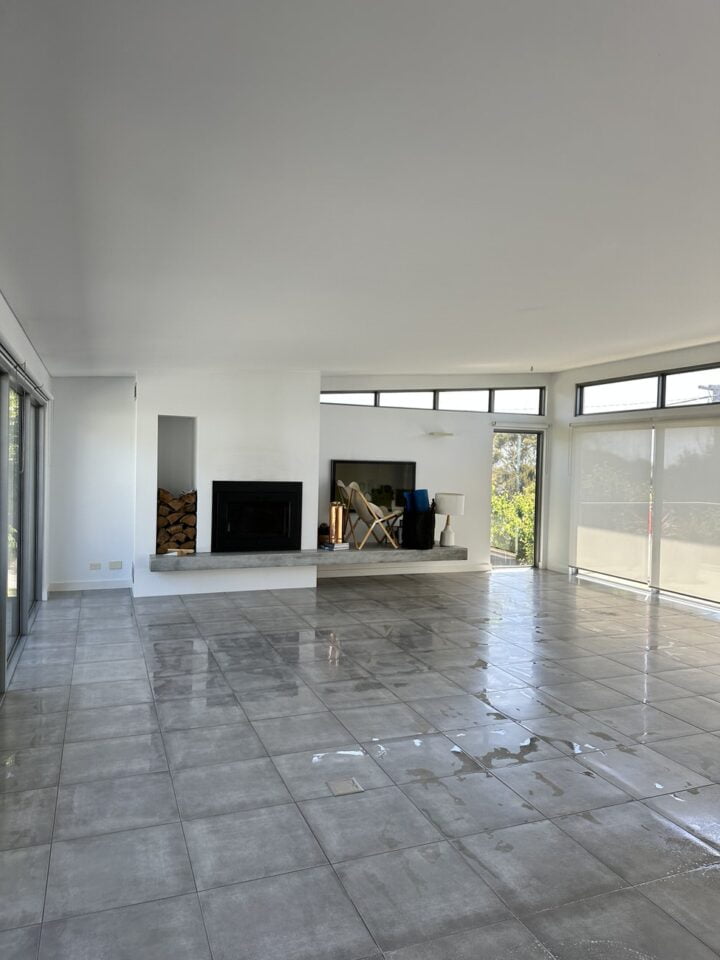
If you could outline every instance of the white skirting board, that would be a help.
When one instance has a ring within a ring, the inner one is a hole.
[[[60,592],[108,589],[127,589],[133,586],[131,579],[112,579],[110,580],[69,581],[50,583],[48,588],[48,592]]]

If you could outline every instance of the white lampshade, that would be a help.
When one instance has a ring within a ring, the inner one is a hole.
[[[462,516],[464,512],[465,495],[457,493],[436,493],[435,498],[436,510],[439,514],[443,514],[453,516]]]

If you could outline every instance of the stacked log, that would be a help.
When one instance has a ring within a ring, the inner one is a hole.
[[[196,549],[197,497],[197,490],[177,495],[161,487],[158,491],[157,522],[157,534],[156,551],[158,555],[170,552],[194,553]]]

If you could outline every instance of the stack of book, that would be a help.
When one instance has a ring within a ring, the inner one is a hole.
[[[338,542],[334,543],[330,542],[320,544],[320,549],[331,551],[344,550],[349,550],[349,543],[345,542]]]

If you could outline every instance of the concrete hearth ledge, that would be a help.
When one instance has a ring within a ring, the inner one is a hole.
[[[361,551],[353,549],[338,551],[311,550],[232,553],[199,553],[186,556],[150,555],[150,572],[168,572],[240,569],[271,567],[373,565],[377,564],[467,560],[468,552],[466,547],[435,547],[430,550],[395,549],[377,546],[367,547]]]

